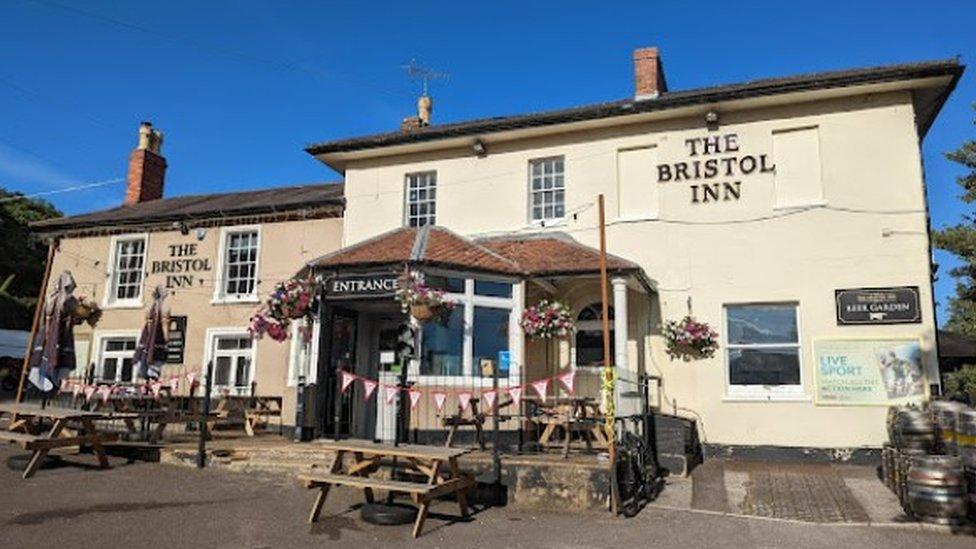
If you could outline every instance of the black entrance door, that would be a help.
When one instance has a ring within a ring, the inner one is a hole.
[[[319,416],[320,432],[323,437],[346,436],[350,435],[350,426],[353,391],[348,391],[343,395],[339,396],[340,371],[356,372],[356,347],[358,312],[346,309],[326,306],[324,314],[326,321],[323,326],[322,357],[319,362],[319,379],[324,380]]]

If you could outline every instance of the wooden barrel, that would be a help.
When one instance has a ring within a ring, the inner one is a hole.
[[[972,468],[964,468],[964,474],[967,486],[968,504],[968,516],[971,522],[976,523],[976,469]]]
[[[936,428],[928,413],[915,408],[900,408],[897,413],[894,429],[895,435],[895,444],[901,449],[919,449],[928,451],[933,448],[936,437]]]
[[[976,470],[976,410],[970,409],[959,412],[956,433],[956,437],[958,452],[964,467]]]
[[[946,455],[958,455],[957,436],[957,431],[958,415],[962,412],[968,410],[967,406],[961,403],[949,401],[933,401],[929,407],[932,420],[935,424],[937,432],[937,447],[940,452]]]
[[[930,455],[913,457],[908,474],[908,492],[909,506],[913,515],[921,521],[939,524],[960,524],[966,521],[968,499],[966,483],[959,457]]]

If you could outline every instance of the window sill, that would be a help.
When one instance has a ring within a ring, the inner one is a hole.
[[[122,302],[121,301],[113,302],[103,303],[102,308],[103,310],[112,309],[118,310],[133,309],[142,309],[144,306],[141,300],[137,302],[135,301],[128,302],[130,301]]]
[[[211,305],[223,305],[246,304],[255,304],[261,302],[257,295],[239,298],[231,297],[215,297],[210,302]]]
[[[755,395],[726,395],[720,400],[724,403],[735,403],[739,402],[743,403],[766,402],[788,402],[801,403],[808,402],[813,403],[813,398],[805,394],[787,395],[783,394],[779,395],[763,395],[757,394]]]
[[[568,219],[564,216],[565,217],[542,219],[530,220],[529,225],[530,227],[545,228],[558,227],[566,225]]]
[[[415,381],[419,386],[434,387],[454,387],[491,388],[493,384],[492,378],[477,378],[470,376],[447,376],[421,375],[416,377],[410,376],[409,381]],[[512,384],[509,378],[505,377],[498,380],[499,388],[507,387]]]

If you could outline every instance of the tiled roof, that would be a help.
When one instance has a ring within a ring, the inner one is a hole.
[[[471,240],[442,227],[400,228],[313,260],[308,266],[328,270],[396,266],[410,263],[458,270],[524,276],[552,276],[599,273],[599,251],[562,236],[500,237],[482,240]],[[610,255],[608,259],[608,270],[612,272],[640,271],[640,267],[635,263]]]
[[[283,212],[330,205],[344,206],[343,183],[325,183],[264,189],[260,190],[201,195],[188,195],[149,201],[80,215],[43,220],[31,224],[31,229],[40,233],[109,226],[139,225],[171,221],[187,221],[220,217],[232,217]]]
[[[310,144],[305,150],[313,155],[383,148],[390,146],[536,127],[631,115],[683,107],[788,93],[886,83],[944,76],[952,77],[950,83],[918,103],[919,134],[923,136],[965,68],[956,58],[875,67],[812,73],[685,90],[664,92],[655,98],[643,100],[626,99],[557,110],[509,116],[504,116],[422,127],[408,133],[397,131]]]

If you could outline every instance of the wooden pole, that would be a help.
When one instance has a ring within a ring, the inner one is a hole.
[[[611,359],[611,349],[608,292],[608,282],[606,250],[606,230],[604,194],[599,194],[598,199],[600,257],[600,282],[602,317],[603,360],[604,367],[602,388],[605,418],[605,430],[607,435],[609,462],[611,468],[615,467],[616,448],[615,431],[614,367]],[[616,495],[617,487],[611,481],[611,510],[616,513]]]
[[[54,238],[49,244],[49,248],[43,277],[33,317],[31,331],[28,340],[28,344],[22,365],[21,373],[16,396],[16,402],[21,403],[24,395],[24,387],[29,368],[30,361],[36,341],[37,333],[42,315],[48,283],[50,276],[55,251],[58,246],[58,239]]]

